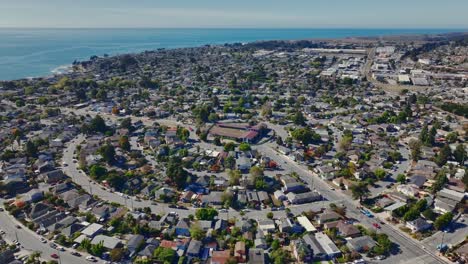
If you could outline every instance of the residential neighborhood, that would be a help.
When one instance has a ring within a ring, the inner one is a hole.
[[[395,38],[255,42],[160,50],[114,56],[93,57],[84,61],[74,61],[72,72],[53,76],[0,82],[0,263],[35,263],[39,261],[58,263],[78,263],[84,261],[104,263],[256,263],[467,263],[468,241],[467,211],[468,165],[467,152],[468,104],[468,39],[466,33],[433,37]]]

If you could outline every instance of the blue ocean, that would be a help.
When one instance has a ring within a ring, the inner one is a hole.
[[[75,60],[85,60],[94,55],[132,53],[163,48],[197,47],[207,44],[219,44],[239,42],[248,42],[264,40],[306,39],[321,38],[340,38],[358,36],[377,36],[407,34],[424,34],[453,32],[461,30],[441,29],[0,29],[0,80],[8,80],[49,75],[63,70]]]

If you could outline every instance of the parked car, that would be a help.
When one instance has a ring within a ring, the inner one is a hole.
[[[376,228],[380,229],[382,227],[377,223],[373,223],[373,226]]]
[[[55,253],[54,253],[50,255],[52,258],[57,259],[60,257]]]
[[[71,255],[78,256],[78,257],[82,255],[78,252],[76,251],[74,251],[70,253],[73,254]]]

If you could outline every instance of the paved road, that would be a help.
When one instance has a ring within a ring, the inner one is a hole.
[[[48,260],[53,260],[50,254],[55,254],[59,255],[62,263],[65,264],[81,264],[86,261],[84,256],[78,257],[71,255],[69,251],[64,252],[60,252],[56,250],[51,248],[48,243],[42,243],[39,236],[32,231],[25,227],[21,229],[16,228],[15,225],[18,223],[16,219],[7,212],[0,212],[0,221],[1,225],[0,228],[7,233],[3,236],[10,244],[14,240],[18,239],[18,240],[24,248],[22,249],[31,252],[37,251],[41,252],[41,259]]]

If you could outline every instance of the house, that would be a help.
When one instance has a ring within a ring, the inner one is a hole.
[[[98,235],[94,237],[91,242],[92,245],[96,245],[102,242],[105,249],[111,250],[122,246],[122,242],[121,240],[116,238],[103,235]]]
[[[275,198],[279,201],[283,201],[288,199],[287,198],[285,194],[280,190],[276,190],[273,194]]]
[[[40,178],[41,178],[47,183],[51,184],[56,183],[66,178],[67,177],[63,174],[62,170],[54,170],[52,171],[46,172],[41,175]]]
[[[435,200],[434,209],[437,211],[445,213],[447,212],[451,212],[456,208],[458,204],[464,200],[466,194],[445,188],[438,192]]]
[[[289,201],[293,204],[300,204],[312,202],[321,200],[322,198],[320,194],[319,193],[310,191],[310,192],[301,193],[297,194],[291,192],[286,195]]]
[[[257,220],[258,224],[258,228],[264,232],[266,233],[270,232],[274,232],[276,229],[276,227],[274,221],[270,219],[267,219],[263,220]]]
[[[335,212],[330,210],[327,210],[322,213],[316,216],[316,219],[317,223],[321,224],[321,225],[327,222],[333,221],[341,219],[341,215],[340,215]]]
[[[418,188],[424,187],[423,186],[427,180],[428,179],[424,176],[420,175],[414,175],[409,179],[409,183],[412,185],[417,187]]]
[[[419,191],[417,187],[410,185],[398,185],[396,189],[397,189],[397,191],[405,195],[410,197],[414,197],[418,195],[419,193]]]
[[[244,155],[242,155],[237,159],[236,160],[236,165],[237,169],[244,172],[249,171],[252,165],[250,159]]]
[[[356,237],[361,235],[361,233],[359,229],[355,226],[351,224],[347,224],[343,221],[339,221],[339,222],[337,225],[338,234],[344,237]]]
[[[249,264],[264,264],[266,263],[265,258],[265,254],[263,249],[250,249],[249,252]]]
[[[230,250],[225,250],[221,251],[213,251],[212,253],[211,260],[211,264],[224,264],[228,262],[231,256],[230,254]]]
[[[80,232],[84,235],[90,238],[91,238],[103,232],[103,226],[99,224],[95,223],[92,223],[83,230]]]
[[[241,263],[246,261],[246,246],[244,241],[237,241],[235,245],[234,251],[234,255],[237,260],[237,261]]]
[[[207,195],[203,195],[201,198],[201,202],[206,205],[222,205],[222,200],[223,192],[209,192],[211,193]]]
[[[189,257],[196,258],[198,258],[200,255],[200,253],[202,246],[203,245],[201,241],[196,240],[192,239],[194,240],[191,240],[187,249],[186,255]]]
[[[306,216],[298,216],[297,219],[298,223],[308,232],[316,232],[316,230],[317,230]]]
[[[85,226],[81,224],[77,223],[76,223],[69,225],[69,226],[62,229],[61,232],[65,237],[71,237],[76,233],[81,231]]]
[[[362,252],[366,252],[370,250],[377,245],[375,241],[370,237],[366,235],[366,236],[357,237],[350,240],[348,240],[348,247],[352,250],[362,253]]]
[[[303,184],[296,181],[290,181],[292,182],[287,182],[283,183],[283,187],[281,189],[284,193],[295,192],[301,192],[308,189]]]
[[[334,179],[333,178],[332,182],[334,185],[340,188],[345,188],[343,189],[347,190],[353,185],[352,182],[347,179],[346,179],[343,177],[339,177]]]
[[[331,239],[328,236],[321,232],[314,234],[306,234],[303,238],[306,244],[312,249],[314,256],[314,260],[325,260],[337,257],[342,254],[341,252]]]
[[[319,174],[320,177],[325,180],[332,180],[336,175],[337,170],[331,166],[325,165],[323,166],[319,166],[315,168],[316,173]]]
[[[311,263],[313,259],[314,255],[314,253],[310,246],[302,239],[296,239],[298,240],[293,240],[291,244],[292,244],[293,254],[295,256],[296,260],[300,262],[301,263]]]
[[[144,242],[144,236],[142,235],[136,234],[138,235],[131,235],[130,238],[127,243],[127,247],[129,254],[130,257],[134,256],[137,252],[137,251]]]
[[[175,227],[175,235],[178,236],[183,236],[190,237],[190,221],[187,219],[180,219]]]
[[[429,229],[433,226],[425,220],[421,218],[417,218],[417,219],[412,221],[408,221],[406,224],[406,227],[410,228],[413,233],[424,231]]]

